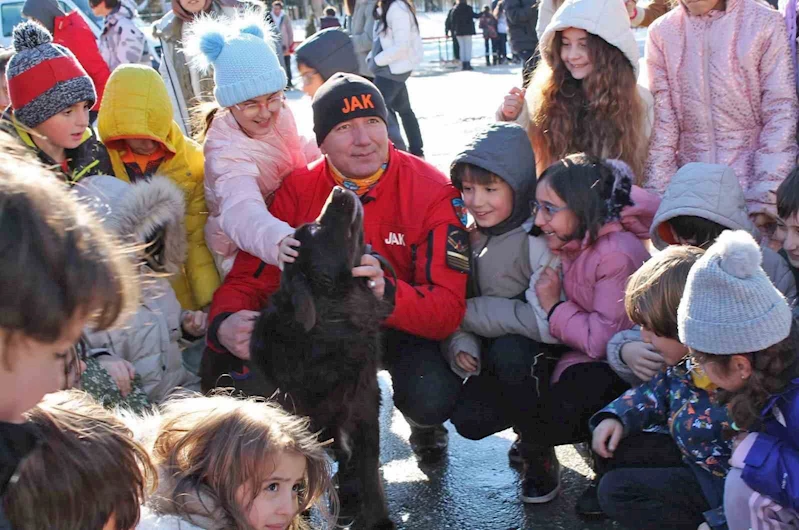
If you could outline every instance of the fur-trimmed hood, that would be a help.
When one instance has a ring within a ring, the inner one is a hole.
[[[180,189],[168,178],[155,176],[151,180],[130,184],[111,176],[101,175],[84,179],[75,187],[76,193],[87,201],[87,205],[98,215],[108,230],[114,233],[126,242],[141,246],[159,229],[164,229],[163,271],[158,272],[175,273],[179,271],[186,254],[186,235],[183,221],[185,210],[184,196]]]

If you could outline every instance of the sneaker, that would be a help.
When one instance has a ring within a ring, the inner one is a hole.
[[[508,452],[508,458],[511,464],[521,465],[524,461],[520,453],[519,449],[519,445],[521,441],[521,436],[518,434],[516,440],[512,444]]]
[[[600,477],[596,476],[592,481],[588,487],[581,495],[576,502],[575,509],[576,514],[581,518],[593,520],[603,519],[607,517],[600,506],[598,498],[598,488]]]
[[[526,459],[524,475],[521,485],[520,497],[523,503],[540,504],[549,502],[557,496],[561,487],[560,480],[560,464],[555,454],[554,447],[539,451],[537,455]]]
[[[422,461],[430,463],[439,460],[446,452],[448,445],[448,431],[442,424],[430,426],[421,426],[411,424],[411,434],[409,439],[410,445],[413,451]]]

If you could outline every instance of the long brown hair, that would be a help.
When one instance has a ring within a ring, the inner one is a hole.
[[[385,33],[388,28],[387,21],[387,12],[394,1],[403,3],[408,7],[411,13],[417,29],[419,28],[418,20],[416,16],[416,11],[413,2],[406,0],[378,0],[373,11],[373,16],[378,24],[378,29],[380,33]]]
[[[771,396],[782,393],[794,378],[799,377],[799,357],[796,352],[799,347],[799,328],[794,320],[789,335],[785,339],[763,350],[752,353],[741,353],[749,359],[752,369],[751,374],[743,388],[735,392],[723,390],[718,391],[719,402],[727,405],[732,419],[740,430],[757,430],[760,426],[761,412]],[[700,352],[692,352],[700,363],[716,362],[721,369],[728,373],[733,355],[713,355]]]
[[[635,176],[635,184],[641,184],[648,145],[643,131],[646,110],[639,94],[633,66],[623,52],[600,37],[588,32],[588,48],[594,71],[581,81],[574,80],[561,59],[561,32],[557,32],[552,45],[535,69],[530,86],[527,91],[527,99],[531,112],[531,126],[528,131],[540,166],[544,168],[572,153],[583,152],[602,158],[616,158],[624,161],[631,167]]]
[[[240,485],[252,493],[251,504],[262,487],[263,480],[274,468],[273,456],[284,451],[299,454],[307,460],[306,480],[299,502],[299,510],[289,530],[305,529],[300,513],[316,505],[326,518],[332,520],[322,501],[326,493],[336,502],[330,479],[330,465],[323,447],[309,430],[307,420],[290,415],[275,404],[253,399],[240,399],[221,394],[212,396],[185,397],[168,402],[163,409],[160,426],[153,445],[152,458],[163,475],[171,478],[170,487],[159,491],[160,502],[179,515],[191,517],[188,503],[199,497],[218,508],[227,528],[238,530],[253,530],[247,520],[247,506],[241,506],[235,497]]]
[[[47,395],[40,404],[25,415],[27,420],[39,433],[39,444],[22,462],[17,471],[17,480],[11,482],[4,500],[4,507],[13,527],[34,530],[102,530],[112,516],[118,530],[134,529],[139,520],[140,506],[156,480],[155,470],[144,447],[134,440],[131,432],[121,420],[82,392],[73,390]]]

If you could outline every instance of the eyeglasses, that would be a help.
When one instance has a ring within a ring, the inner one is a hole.
[[[88,344],[82,336],[64,355],[64,360],[65,390],[72,388],[79,387],[80,378],[82,369],[80,364],[87,359]]]
[[[564,210],[568,209],[569,206],[557,207],[547,202],[540,203],[536,200],[530,200],[529,204],[531,215],[535,218],[540,210],[546,220],[551,220],[556,214]]]
[[[265,107],[268,111],[273,113],[279,111],[281,108],[285,99],[285,95],[281,92],[270,97],[264,102],[251,101],[235,105],[236,108],[247,118],[253,118],[258,115],[261,109]]]

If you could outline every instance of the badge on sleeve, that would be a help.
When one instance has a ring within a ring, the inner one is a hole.
[[[466,207],[464,202],[462,198],[453,198],[451,202],[456,215],[464,227],[466,227],[468,222],[468,215]]]
[[[468,233],[461,227],[453,225],[448,225],[447,231],[446,254],[446,263],[452,269],[461,272],[470,273],[470,259],[469,255],[470,251],[469,238]]]

